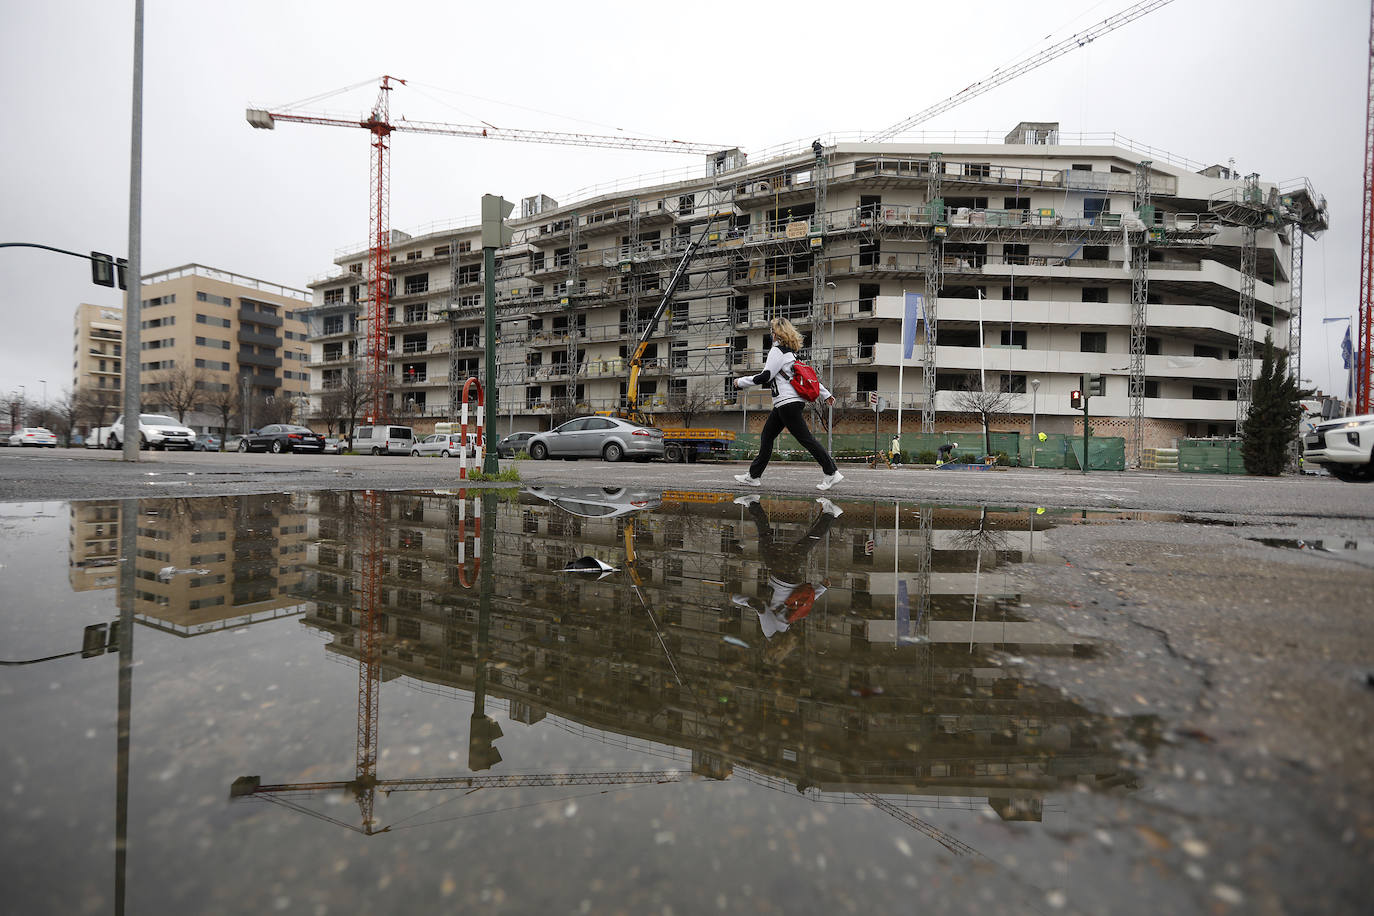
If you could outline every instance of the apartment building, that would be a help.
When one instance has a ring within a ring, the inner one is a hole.
[[[306,324],[300,314],[309,304],[308,292],[195,263],[143,276],[140,359],[143,409],[181,416],[197,431],[223,431],[222,403],[231,406],[231,423],[261,424],[302,415],[309,383]],[[92,392],[120,390],[123,310],[81,305],[75,316],[74,390]],[[106,423],[122,410],[122,400],[115,396]]]
[[[961,391],[984,384],[1013,395],[1004,428],[1080,431],[1083,417],[1069,402],[1086,373],[1106,376],[1105,393],[1092,401],[1095,432],[1121,436],[1135,423],[1145,446],[1169,446],[1178,436],[1226,434],[1237,429],[1267,334],[1278,347],[1299,353],[1302,239],[1326,228],[1326,202],[1305,182],[1282,187],[1145,148],[1116,136],[1069,141],[1053,122],[1023,123],[999,142],[813,144],[751,162],[737,149],[709,157],[704,172],[649,186],[614,189],[563,205],[540,194],[524,199],[512,244],[497,254],[499,427],[539,428],[566,412],[605,409],[624,404],[629,356],[693,239],[702,241],[667,313],[651,332],[639,390],[641,405],[671,421],[675,406],[697,401],[707,421],[740,429],[740,412],[766,407],[766,399],[741,401],[728,379],[759,367],[770,342],[767,319],[784,314],[802,329],[810,358],[856,425],[871,392],[906,411],[906,429],[960,429],[971,420]],[[457,382],[479,371],[483,353],[480,230],[471,226],[420,235],[392,233],[387,338],[391,410],[442,420],[453,414]],[[334,272],[311,283],[311,366],[320,370],[312,395],[338,385],[367,349],[367,249],[339,256]],[[907,292],[924,297],[909,357],[902,339]]]
[[[74,314],[73,371],[72,393],[89,405],[103,407],[107,415],[102,422],[111,421],[122,403],[124,313],[122,308],[81,303]],[[93,426],[101,423],[103,418],[92,416],[87,418]]]

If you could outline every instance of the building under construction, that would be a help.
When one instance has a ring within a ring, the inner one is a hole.
[[[1129,461],[1184,436],[1228,435],[1243,423],[1266,337],[1290,353],[1290,371],[1300,377],[1302,242],[1327,228],[1326,203],[1305,181],[1279,187],[1225,166],[1189,162],[1115,136],[1063,137],[1053,122],[1021,123],[1000,142],[834,142],[828,138],[750,160],[741,150],[721,150],[697,175],[650,186],[620,187],[566,203],[538,195],[523,199],[512,244],[497,253],[497,430],[538,429],[567,416],[625,406],[630,354],[694,239],[702,238],[667,311],[652,333],[639,378],[639,405],[666,426],[694,423],[740,429],[744,412],[768,407],[765,393],[745,402],[730,380],[760,367],[769,343],[768,319],[785,315],[804,333],[808,358],[845,408],[867,408],[873,392],[891,405],[883,423],[929,434],[969,427],[968,391],[997,390],[1009,394],[998,428],[1058,432],[1082,431],[1082,414],[1069,405],[1085,374],[1105,375],[1105,392],[1090,403],[1095,434],[1125,437]],[[420,427],[456,416],[462,381],[481,372],[484,349],[481,227],[475,225],[418,235],[391,233],[385,398],[391,417]],[[328,396],[364,374],[371,252],[365,249],[340,254],[330,275],[311,283],[311,385],[317,414],[333,419]]]

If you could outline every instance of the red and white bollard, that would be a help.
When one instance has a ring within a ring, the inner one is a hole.
[[[469,418],[469,399],[471,390],[475,385],[477,393],[476,424],[476,443],[474,454],[477,470],[481,469],[483,461],[484,441],[484,393],[480,381],[474,377],[468,377],[463,387],[460,414],[460,431],[462,442],[460,457],[460,479],[466,479],[468,464],[467,434]]]
[[[474,566],[470,575],[467,568],[466,521],[467,489],[459,489],[458,523],[456,553],[457,553],[458,581],[463,588],[472,588],[478,580],[481,564],[480,546],[481,542],[481,504],[480,497],[473,502],[474,534],[473,556]]]

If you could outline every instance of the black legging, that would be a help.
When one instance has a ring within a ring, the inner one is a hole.
[[[763,427],[758,455],[750,465],[749,473],[752,478],[761,478],[771,458],[774,442],[784,428],[791,432],[797,442],[810,452],[826,475],[834,474],[837,468],[833,459],[810,431],[804,419],[804,402],[792,401],[773,408]]]
[[[755,525],[759,540],[760,556],[770,576],[787,583],[800,583],[805,581],[804,566],[809,553],[828,532],[835,518],[829,512],[821,512],[805,534],[792,544],[779,544],[774,541],[768,514],[757,501],[749,505],[748,510]]]

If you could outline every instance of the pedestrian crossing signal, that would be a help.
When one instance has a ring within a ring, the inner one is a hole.
[[[1071,401],[1071,407],[1074,409],[1083,409],[1083,394],[1081,390],[1074,389],[1071,393],[1070,397]]]

